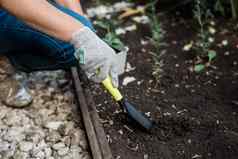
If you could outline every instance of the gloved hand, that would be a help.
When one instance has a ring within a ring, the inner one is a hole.
[[[116,62],[116,55],[115,51],[96,35],[92,30],[87,27],[83,27],[82,29],[73,34],[71,41],[75,48],[75,56],[79,61],[81,67],[85,72],[89,79],[97,83],[101,82],[109,76],[111,77],[113,86],[118,88],[118,70]]]

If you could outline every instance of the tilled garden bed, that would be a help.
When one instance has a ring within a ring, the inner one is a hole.
[[[151,32],[148,24],[137,24],[137,29],[129,32],[121,36],[125,44],[129,46],[128,65],[127,71],[121,78],[122,82],[129,77],[133,77],[135,81],[121,85],[121,89],[124,95],[136,104],[138,109],[144,112],[155,121],[157,128],[149,134],[137,128],[131,126],[121,113],[120,109],[100,87],[94,89],[95,100],[97,104],[97,108],[103,123],[113,154],[116,159],[236,159],[238,154],[238,119],[237,115],[238,111],[238,98],[237,94],[238,86],[237,80],[238,76],[238,52],[237,23],[231,20],[219,19],[215,22],[217,31],[215,35],[215,41],[212,47],[217,53],[217,58],[203,71],[199,73],[195,73],[193,69],[195,62],[195,53],[191,51],[187,52],[183,51],[183,47],[190,41],[196,39],[194,20],[189,19],[185,19],[180,16],[167,16],[161,18],[162,23],[166,33],[165,41],[168,45],[162,49],[164,53],[161,57],[163,64],[162,68],[163,72],[159,82],[156,82],[152,74],[153,59],[150,53],[155,51],[148,38]],[[222,44],[223,40],[228,41],[227,45]],[[125,23],[131,23],[129,17]]]

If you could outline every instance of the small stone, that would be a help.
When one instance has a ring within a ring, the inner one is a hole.
[[[194,154],[196,155],[192,156],[192,159],[195,159],[202,158],[202,155]]]
[[[7,115],[8,111],[7,109],[1,109],[0,114],[0,120],[1,120]]]
[[[192,143],[191,139],[188,139],[188,143],[191,144]]]
[[[17,114],[17,112],[16,111],[12,111],[6,115],[4,119],[4,123],[5,121],[6,125],[11,126],[20,126],[21,124],[21,119],[22,115],[19,115],[22,113]]]
[[[41,130],[43,129],[35,128],[37,129],[32,129],[28,132],[26,132],[26,139],[24,140],[29,141],[30,141],[36,144],[40,142],[40,141],[44,139],[45,135],[45,133]]]
[[[216,33],[216,29],[213,27],[209,27],[208,29],[211,34],[215,34]]]
[[[222,43],[223,46],[227,46],[228,44],[228,40],[223,40]]]
[[[55,150],[59,150],[63,148],[65,148],[66,145],[64,143],[60,142],[60,143],[55,144],[51,147]]]
[[[112,126],[114,124],[113,120],[109,120],[109,124]]]
[[[48,147],[48,146],[45,142],[44,140],[41,140],[38,144],[34,145],[32,150],[31,151],[32,156],[42,158],[44,158],[45,154],[43,151],[44,149]]]
[[[71,146],[70,151],[71,155],[72,153],[73,158],[80,158],[77,156],[83,152],[83,151],[81,147],[77,146]]]
[[[213,21],[210,21],[210,23],[213,27],[214,26],[217,24]]]
[[[67,147],[65,147],[60,149],[59,148],[58,153],[61,157],[62,156],[66,155],[69,151],[69,148]]]
[[[225,56],[229,56],[230,54],[229,50],[228,52],[227,50],[224,54]]]
[[[174,109],[177,109],[176,105],[174,104],[173,103],[171,107]]]
[[[191,50],[193,46],[193,42],[189,42],[191,43],[184,45],[183,50],[184,51],[190,51]]]
[[[148,154],[144,154],[144,159],[149,159],[149,155]]]
[[[0,149],[3,149],[1,150],[0,151],[0,153],[2,153],[4,158],[3,159],[7,158],[11,158],[15,153],[17,148],[16,145],[16,143],[14,142],[10,143],[4,142],[0,142],[1,148]],[[5,144],[7,145],[2,145]]]
[[[151,112],[147,112],[144,114],[148,117],[151,117]]]
[[[136,25],[133,25],[125,27],[125,30],[129,32],[137,30],[137,26]]]
[[[53,142],[55,143],[56,142],[60,141],[61,137],[62,136],[58,133],[60,132],[55,131],[51,131],[51,133],[50,131],[47,137],[46,136],[46,141]]]
[[[34,155],[36,157],[40,159],[44,159],[45,157],[45,153],[42,151],[40,151]]]
[[[88,144],[87,142],[85,132],[84,134],[83,130],[74,130],[76,131],[72,134],[71,135],[71,145],[80,146],[85,150],[89,149],[88,148]]]
[[[41,140],[37,145],[38,148],[42,150],[47,147],[49,146],[46,144],[45,140]]]
[[[13,157],[15,159],[27,159],[28,158],[28,154],[24,152],[19,151],[15,152],[15,153]]]
[[[171,116],[171,113],[167,112],[162,114],[165,116]]]
[[[71,137],[69,136],[65,136],[61,141],[65,143],[66,146],[70,146],[71,144]]]
[[[144,81],[142,79],[141,81],[137,81],[137,85],[141,85]]]
[[[46,158],[50,158],[52,154],[52,152],[51,148],[45,148],[44,151],[45,152],[45,156]]]
[[[212,43],[214,42],[214,38],[210,37],[209,36],[208,40],[211,44]]]
[[[24,130],[22,127],[13,127],[8,130],[8,133],[5,134],[3,138],[5,140],[10,142],[15,141],[19,142],[25,139],[25,135],[23,134]]]
[[[116,34],[117,35],[126,34],[126,30],[122,28],[118,28],[115,30]]]
[[[29,152],[33,147],[33,143],[29,142],[24,142],[26,141],[19,143],[20,149],[21,151],[25,152]]]
[[[123,81],[122,85],[125,86],[129,85],[128,84],[133,82],[137,80],[136,79],[135,77],[125,77],[123,80]]]
[[[68,84],[68,80],[64,79],[59,79],[61,80],[57,80],[59,87],[61,87],[61,88],[67,85]]]
[[[57,122],[58,121],[54,122],[48,122],[45,126],[46,128],[56,130],[62,125],[65,123],[59,121]]]
[[[1,140],[0,145],[0,152],[8,151],[10,146],[11,145],[7,142],[2,142]]]
[[[67,122],[65,125],[60,127],[59,131],[61,135],[70,135],[68,134],[74,130],[74,122]]]
[[[140,43],[142,44],[140,45],[146,45],[150,42],[149,41],[141,39]]]
[[[120,130],[117,132],[121,135],[123,135],[123,131],[121,130]]]
[[[126,66],[125,72],[130,72],[135,70],[136,68],[137,67],[132,67],[130,63],[128,62],[127,61]]]
[[[133,21],[138,22],[136,23],[146,24],[150,22],[150,18],[149,20],[148,16],[142,15],[144,16],[139,16],[133,17]]]

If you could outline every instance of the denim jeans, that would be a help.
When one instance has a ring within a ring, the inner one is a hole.
[[[30,27],[20,20],[10,14],[6,11],[0,9],[0,55],[7,56],[16,69],[27,72],[42,70],[47,70],[68,69],[73,66],[76,66],[78,63],[74,55],[74,48],[71,44],[54,38],[48,35],[34,29]],[[81,23],[90,28],[93,29],[93,27],[90,21],[84,17],[74,12],[55,3],[50,3],[60,10],[69,15],[80,21]]]

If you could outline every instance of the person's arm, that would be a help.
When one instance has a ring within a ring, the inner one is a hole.
[[[8,11],[31,26],[47,34],[70,43],[74,45],[75,51],[75,56],[79,62],[80,66],[85,71],[88,76],[88,78],[96,82],[101,82],[109,76],[111,76],[113,85],[116,87],[118,86],[118,71],[117,66],[115,60],[117,59],[115,51],[99,37],[92,30],[87,27],[83,26],[79,21],[57,9],[45,0],[0,0],[0,6]]]
[[[62,5],[63,6],[68,8],[81,15],[84,15],[80,2],[80,0],[55,0],[57,3]]]
[[[72,38],[72,34],[77,31],[83,26],[81,23],[70,16],[64,13],[57,9],[46,1],[47,0],[20,0],[22,1],[16,0],[0,0],[0,6],[8,11],[34,28],[39,30],[47,34],[55,37],[61,40],[69,42]]]

